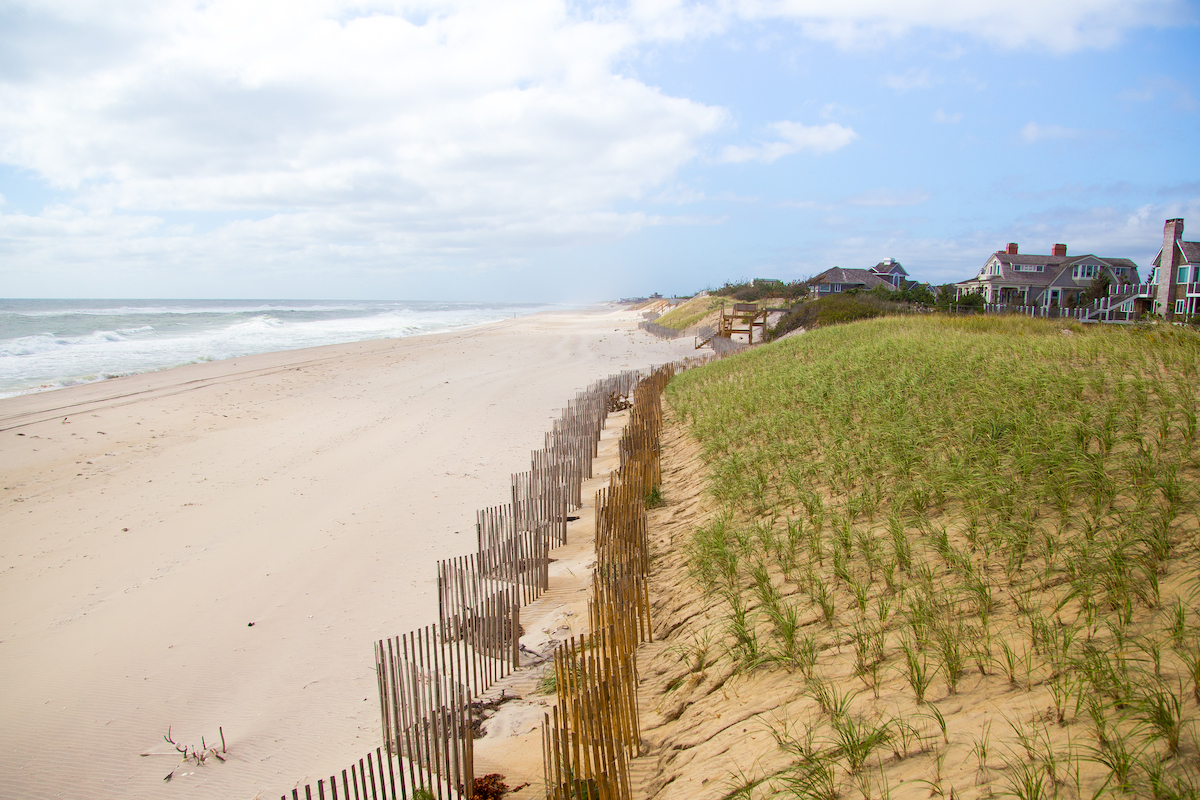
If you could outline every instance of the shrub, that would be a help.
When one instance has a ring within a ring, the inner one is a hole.
[[[891,308],[900,308],[898,304],[884,302],[868,294],[848,294],[837,296],[833,296],[807,301],[793,308],[768,334],[768,339],[772,340],[800,327],[810,329],[882,316]]]

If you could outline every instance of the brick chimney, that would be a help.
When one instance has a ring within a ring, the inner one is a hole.
[[[1059,243],[1054,245],[1052,251],[1052,255],[1056,257],[1065,257],[1067,254],[1067,245]]]
[[[1171,322],[1174,317],[1174,308],[1176,297],[1176,269],[1183,261],[1178,243],[1181,239],[1184,227],[1184,220],[1179,218],[1166,220],[1164,228],[1164,238],[1158,270],[1158,289],[1157,296],[1158,310],[1166,321]]]
[[[1009,254],[1018,254],[1018,243],[1010,242],[1007,246],[1006,253]]]

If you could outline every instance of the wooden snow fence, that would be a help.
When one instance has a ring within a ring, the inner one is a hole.
[[[306,785],[302,791],[298,788],[293,789],[290,796],[292,800],[371,800],[405,800],[410,797],[404,782],[403,770],[398,758],[385,753],[382,748],[377,748],[374,752],[359,760],[357,764],[342,770],[340,776],[334,775],[327,780],[323,779],[318,780],[316,786]],[[283,795],[280,800],[288,800],[288,795]]]
[[[620,441],[621,466],[597,497],[597,563],[593,576],[593,598],[588,602],[592,634],[575,637],[554,653],[558,704],[543,720],[543,755],[547,798],[554,800],[627,800],[631,795],[628,764],[639,753],[640,737],[636,696],[636,649],[640,642],[652,640],[648,586],[649,560],[645,505],[662,478],[658,447],[661,428],[661,395],[675,368],[669,366],[659,369],[637,386],[629,422]]]
[[[498,581],[511,587],[520,605],[526,605],[537,599],[548,587],[549,549],[554,546],[545,529],[519,532],[512,528],[511,506],[503,506],[479,511],[478,535],[479,545],[477,554],[452,560],[463,564],[459,573],[465,580],[472,573],[477,581]],[[439,565],[439,595],[440,601],[446,591],[455,591],[443,585],[450,579],[443,577],[443,570]]]
[[[376,659],[385,752],[403,757],[412,790],[425,789],[439,798],[472,797],[474,731],[471,715],[472,693],[468,683],[474,665],[463,639],[451,639],[438,624],[376,643]],[[491,624],[511,626],[507,635],[488,630],[499,641],[508,639],[515,654],[516,634],[514,608],[510,602],[507,613],[497,613]],[[511,663],[511,658],[488,658],[495,673],[504,672],[502,665]]]
[[[657,399],[674,369],[667,367],[645,380],[639,371],[626,371],[597,382],[570,400],[545,437],[544,448],[532,453],[530,470],[512,475],[511,502],[477,512],[477,552],[438,563],[439,623],[374,643],[383,745],[338,774],[291,791],[291,800],[407,800],[422,790],[441,800],[472,800],[474,779],[472,701],[519,666],[520,608],[537,599],[548,587],[549,549],[565,544],[569,512],[582,506],[582,482],[590,478],[608,413],[628,407],[638,381],[653,383],[652,400],[633,396],[630,442],[647,442],[661,420]],[[624,790],[590,797],[628,797],[627,760],[637,747],[635,642],[649,639],[649,608],[645,590],[646,554],[643,484],[657,480],[657,441],[648,478],[639,456],[622,451],[620,477],[598,497],[598,577],[593,578],[596,599],[589,605],[595,633],[558,650],[560,708],[578,711],[572,722],[562,719],[563,742],[577,746],[591,742],[572,733],[585,723],[607,750],[588,756],[594,774],[614,777]],[[619,714],[602,725],[590,705]]]

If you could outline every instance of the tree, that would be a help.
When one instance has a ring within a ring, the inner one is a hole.
[[[1093,279],[1085,295],[1085,302],[1090,304],[1103,297],[1107,296],[1110,287],[1112,283],[1112,278],[1106,271],[1101,270]]]

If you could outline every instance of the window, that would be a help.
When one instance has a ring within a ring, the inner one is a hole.
[[[833,291],[836,292],[841,292],[842,290],[842,284],[838,283],[837,284],[833,284]]]
[[[1175,314],[1181,314],[1185,313],[1185,300],[1179,299],[1181,300],[1176,300],[1175,307]]]
[[[1035,272],[1043,272],[1044,268],[1044,265],[1014,265],[1014,271]]]
[[[831,291],[831,284],[821,284],[818,288],[818,292],[822,292],[827,293]]]
[[[1127,268],[1123,267],[1116,267],[1113,271],[1116,276],[1120,277],[1124,277],[1127,272]]]
[[[1177,273],[1177,283],[1188,283],[1188,276],[1190,271],[1188,266],[1185,265],[1178,268]]]
[[[1097,273],[1097,265],[1086,264],[1084,265],[1078,265],[1074,266],[1072,275],[1073,279],[1087,279],[1094,278]]]
[[[990,274],[996,276],[1001,275],[1001,266],[999,262],[994,261],[990,266]]]

